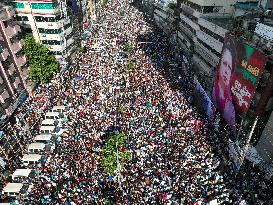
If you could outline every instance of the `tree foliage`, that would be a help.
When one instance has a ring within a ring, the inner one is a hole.
[[[104,171],[109,174],[114,174],[117,168],[117,149],[119,149],[119,161],[122,167],[126,159],[130,159],[131,157],[129,150],[125,149],[121,150],[120,149],[121,146],[125,147],[125,143],[126,139],[125,135],[121,133],[117,133],[119,134],[116,134],[108,136],[106,144],[103,148],[102,151],[103,155],[102,162],[102,166],[104,167]]]
[[[127,52],[128,56],[130,56],[131,55],[133,50],[133,46],[130,44],[126,42],[126,43],[123,44],[124,51]]]
[[[172,2],[171,2],[166,6],[169,8],[174,10],[176,7],[176,3]]]
[[[108,0],[102,0],[101,3],[102,7],[106,7],[106,6],[108,2]]]
[[[39,83],[46,83],[59,72],[60,68],[54,56],[49,54],[49,50],[44,45],[37,43],[33,37],[28,35],[26,35],[24,39],[23,53],[24,53],[27,59],[27,63],[29,64],[29,69],[28,76],[31,81]]]

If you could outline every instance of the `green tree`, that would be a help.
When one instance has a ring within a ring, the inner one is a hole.
[[[117,147],[119,150],[120,146],[124,146],[125,147],[126,136],[124,134],[120,133],[119,133],[117,134],[116,134],[108,136],[106,143],[102,150],[103,155],[102,162],[102,166],[104,167],[104,171],[109,174],[114,174],[117,168]],[[119,159],[121,166],[123,166],[125,159],[130,159],[131,157],[129,150],[125,149],[123,151],[119,151]]]
[[[101,3],[102,7],[106,7],[106,6],[108,2],[108,0],[102,0]]]
[[[42,83],[46,83],[60,71],[60,69],[59,65],[54,56],[49,54],[49,50],[43,45],[36,42],[35,39],[31,36],[27,35],[24,39],[23,53],[24,53],[27,59],[27,63],[29,64],[29,70],[28,75],[29,79],[33,82]]]
[[[132,62],[132,55],[133,49],[134,49],[132,45],[126,42],[126,43],[123,44],[123,48],[126,53],[127,53],[128,57],[128,62],[127,67],[125,71],[127,73],[128,73],[133,70],[134,64]]]
[[[166,6],[169,8],[174,10],[176,7],[176,3],[171,2]]]

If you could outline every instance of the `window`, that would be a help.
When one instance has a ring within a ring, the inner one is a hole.
[[[38,16],[34,16],[35,20],[38,22],[58,22],[61,18],[59,14],[58,16],[54,17],[50,17]]]
[[[50,51],[50,54],[53,55],[62,55],[62,52],[60,51]]]
[[[26,16],[18,16],[17,14],[16,19],[18,21],[29,21],[28,17]]]
[[[51,40],[42,40],[42,42],[41,40],[42,44],[47,45],[59,45],[63,44],[63,41]]]
[[[62,33],[62,29],[61,28],[59,29],[48,29],[38,28],[39,32],[39,33],[52,34],[57,34]]]
[[[25,8],[24,7],[24,3],[14,2],[10,2],[8,5],[14,8],[21,9]]]
[[[56,4],[54,3],[31,3],[31,8],[34,9],[52,9],[56,8]]]

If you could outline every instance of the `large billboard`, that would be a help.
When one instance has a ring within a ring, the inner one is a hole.
[[[267,58],[262,52],[253,48],[252,47],[237,40],[231,35],[226,35],[222,50],[222,54],[220,59],[215,76],[214,82],[213,93],[213,97],[214,103],[218,109],[221,113],[226,122],[233,128],[233,131],[236,131],[236,121],[238,120],[238,116],[243,114],[247,112],[251,101],[264,68]]]

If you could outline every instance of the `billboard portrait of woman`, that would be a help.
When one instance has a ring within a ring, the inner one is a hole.
[[[236,117],[234,104],[233,103],[231,89],[231,85],[232,75],[235,68],[236,62],[236,49],[234,43],[231,39],[227,39],[224,44],[223,46],[221,58],[216,73],[214,81],[213,94],[214,102],[216,106],[225,120],[231,127],[234,132],[236,132],[235,126],[236,122]]]

